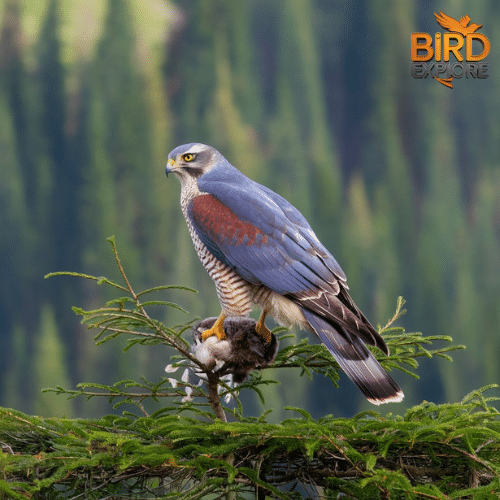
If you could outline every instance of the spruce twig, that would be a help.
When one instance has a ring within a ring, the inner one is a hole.
[[[500,413],[489,404],[499,399],[485,395],[495,387],[491,386],[476,391],[459,403],[438,405],[427,402],[411,408],[402,416],[382,416],[373,411],[348,418],[326,417],[316,420],[299,408],[300,418],[289,418],[278,424],[257,420],[227,423],[220,420],[209,422],[177,414],[159,414],[148,417],[108,416],[98,420],[73,420],[33,417],[11,410],[0,409],[0,441],[14,451],[0,456],[3,476],[0,482],[0,492],[10,498],[67,498],[64,494],[89,498],[97,490],[102,497],[111,497],[118,492],[125,497],[168,497],[195,499],[211,494],[218,498],[259,494],[290,500],[295,498],[288,485],[295,483],[305,488],[323,487],[327,497],[337,497],[339,493],[363,500],[375,498],[493,498],[500,489]]]
[[[88,311],[74,307],[75,312],[82,316],[82,321],[89,328],[98,330],[95,340],[99,345],[123,335],[127,337],[127,349],[135,345],[164,344],[175,349],[180,357],[174,362],[173,367],[195,365],[198,371],[204,373],[207,380],[207,392],[185,380],[175,382],[175,388],[167,390],[166,385],[174,383],[174,379],[167,378],[155,383],[144,380],[140,383],[122,381],[110,386],[95,384],[79,384],[76,390],[66,390],[60,387],[45,390],[67,395],[71,398],[79,396],[91,397],[105,397],[117,408],[125,404],[136,406],[142,414],[147,415],[143,402],[148,399],[179,398],[186,397],[191,409],[196,407],[203,413],[202,407],[207,404],[212,408],[213,414],[223,422],[227,421],[226,410],[238,419],[243,418],[243,409],[234,389],[224,385],[220,378],[228,372],[223,370],[215,373],[195,356],[187,342],[182,338],[182,334],[191,328],[191,323],[171,329],[150,316],[146,308],[150,305],[162,305],[184,311],[179,305],[173,302],[142,300],[150,293],[168,289],[194,290],[180,286],[158,286],[137,293],[128,278],[119,256],[115,238],[111,236],[108,240],[111,245],[114,259],[125,286],[106,278],[71,272],[52,273],[46,276],[68,275],[94,280],[100,285],[105,284],[129,295],[112,299],[103,307]],[[394,314],[380,331],[387,341],[392,354],[387,357],[374,348],[373,353],[387,370],[398,369],[414,377],[419,377],[411,370],[418,367],[417,358],[438,356],[451,359],[447,353],[464,346],[454,346],[429,349],[423,347],[437,340],[452,341],[448,336],[423,336],[419,333],[406,333],[402,328],[394,327],[394,322],[405,313],[403,298],[399,296]],[[274,362],[266,364],[274,369],[298,368],[310,378],[316,373],[329,378],[336,387],[339,379],[338,365],[324,346],[313,344],[304,339],[298,343],[281,348]],[[264,399],[260,386],[277,382],[266,379],[254,371],[249,378],[237,390],[248,389],[255,391],[264,404]],[[235,397],[236,409],[223,408],[220,398],[229,395]],[[280,335],[283,340],[291,334],[278,327],[274,332]],[[189,402],[192,397],[202,401],[193,405]]]

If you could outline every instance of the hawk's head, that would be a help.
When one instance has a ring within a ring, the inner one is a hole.
[[[168,156],[168,160],[166,168],[166,174],[173,173],[178,177],[182,184],[192,178],[197,178],[211,170],[216,166],[224,162],[224,159],[217,150],[210,146],[199,143],[192,143],[179,146],[170,152]]]

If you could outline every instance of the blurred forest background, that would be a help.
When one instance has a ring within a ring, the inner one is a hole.
[[[385,324],[394,311],[398,294],[405,296],[408,312],[398,323],[409,331],[449,335],[468,349],[454,354],[454,362],[423,360],[420,381],[395,373],[407,396],[403,404],[386,409],[397,412],[423,399],[436,402],[455,401],[482,384],[500,382],[500,3],[496,0],[483,1],[317,0],[197,0],[170,2],[162,0],[2,0],[0,10],[0,405],[43,415],[92,416],[109,412],[107,402],[67,401],[64,397],[40,393],[42,387],[61,385],[71,388],[79,381],[108,383],[144,375],[153,381],[164,375],[169,353],[161,348],[134,348],[122,355],[114,345],[97,347],[70,308],[75,305],[90,308],[109,298],[104,289],[86,280],[42,277],[52,271],[77,271],[120,279],[106,237],[114,234],[125,269],[136,289],[179,283],[200,290],[197,295],[182,291],[163,293],[160,298],[176,301],[190,312],[186,317],[158,308],[153,312],[168,325],[219,313],[214,287],[195,255],[179,206],[180,185],[163,174],[169,150],[187,141],[212,144],[247,175],[277,191],[298,207],[346,271],[353,297],[373,323]],[[467,13],[491,42],[490,77],[485,80],[455,80],[452,91],[432,79],[416,80],[410,77],[410,33],[442,31],[432,13],[441,11],[457,19]],[[371,407],[345,378],[339,391],[320,379],[313,383],[292,372],[278,375],[284,383],[269,390],[268,403],[280,418],[284,405],[300,405],[318,416],[330,413],[344,415]]]

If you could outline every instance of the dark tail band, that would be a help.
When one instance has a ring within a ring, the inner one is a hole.
[[[378,405],[386,403],[402,401],[404,395],[401,389],[388,373],[381,366],[362,341],[357,336],[351,335],[346,331],[344,336],[339,333],[327,322],[313,313],[303,309],[304,316],[313,330],[319,337],[339,364],[342,369],[371,403]]]

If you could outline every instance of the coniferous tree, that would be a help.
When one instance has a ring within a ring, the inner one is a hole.
[[[69,399],[55,401],[45,393],[40,392],[45,387],[61,385],[62,380],[65,386],[70,384],[67,367],[67,355],[59,333],[54,311],[50,305],[46,304],[42,307],[40,324],[41,330],[37,335],[33,358],[33,379],[38,393],[35,398],[33,410],[36,414],[72,418],[72,403]]]
[[[0,149],[2,153],[0,157],[0,169],[3,177],[0,186],[0,212],[4,214],[0,230],[0,258],[3,264],[2,278],[0,282],[1,299],[0,306],[0,322],[4,335],[0,336],[2,368],[4,375],[6,368],[10,368],[13,361],[8,354],[12,351],[12,332],[10,338],[4,333],[15,331],[14,325],[19,325],[22,315],[17,312],[24,299],[24,288],[30,281],[30,270],[25,263],[31,258],[30,246],[33,242],[23,181],[14,144],[14,127],[6,90],[4,85],[0,85]],[[30,384],[26,376],[20,389],[25,391]],[[27,307],[27,311],[33,313],[33,307]],[[28,351],[24,351],[21,355],[28,356]]]

